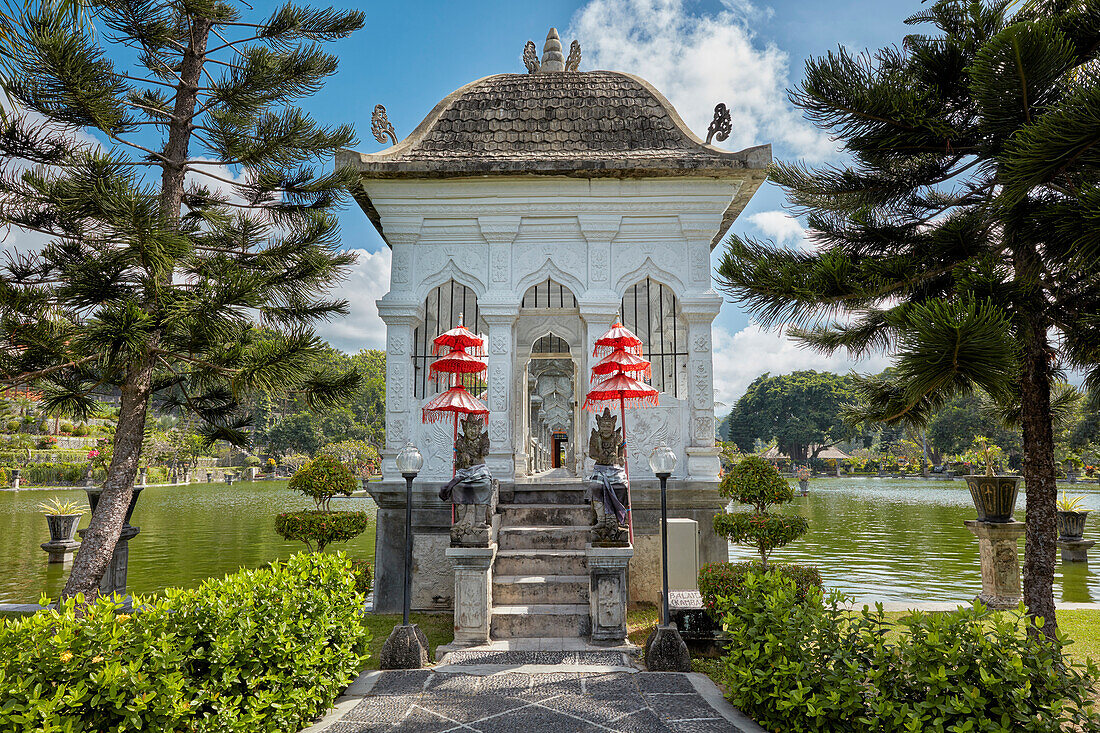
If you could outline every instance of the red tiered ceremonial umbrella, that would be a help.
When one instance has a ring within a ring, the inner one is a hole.
[[[437,423],[452,414],[454,423],[453,439],[456,444],[460,416],[473,414],[487,416],[489,412],[485,405],[467,391],[458,375],[477,374],[487,371],[487,364],[476,356],[481,353],[484,339],[465,328],[460,314],[460,325],[434,338],[434,353],[438,354],[441,348],[448,347],[450,351],[430,364],[429,372],[437,381],[443,374],[450,375],[451,387],[428,402],[422,410],[422,422],[427,423]],[[452,458],[452,477],[456,471],[456,456]],[[467,349],[472,349],[475,355],[468,354]],[[454,520],[454,509],[452,505],[452,523]]]
[[[595,412],[601,405],[619,404],[625,453],[626,435],[625,407],[658,406],[658,390],[630,376],[627,372],[650,374],[650,363],[639,355],[642,341],[617,321],[606,334],[596,340],[593,355],[605,354],[604,358],[593,368],[593,382],[598,374],[609,375],[590,390],[583,405],[584,409]],[[633,541],[633,507],[630,498],[629,469],[628,461],[624,455],[624,468],[627,480],[627,503],[631,508],[628,514],[628,524],[631,544]]]

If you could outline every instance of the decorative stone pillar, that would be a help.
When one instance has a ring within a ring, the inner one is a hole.
[[[591,637],[594,642],[623,643],[627,637],[626,612],[628,599],[627,578],[627,566],[634,553],[633,546],[617,547],[596,547],[589,543],[586,547],[587,565],[590,577],[589,599],[590,603]]]
[[[688,385],[687,394],[690,405],[689,432],[690,440],[686,448],[686,473],[689,478],[707,481],[717,481],[720,468],[719,450],[715,445],[715,430],[711,325],[721,306],[721,296],[711,291],[699,295],[685,296],[681,299],[681,305],[688,324]]]
[[[385,446],[381,453],[383,476],[398,478],[399,474],[394,461],[397,453],[413,435],[412,415],[416,408],[413,387],[413,367],[411,359],[415,329],[420,321],[419,306],[414,302],[401,302],[391,293],[377,302],[379,314],[387,326],[386,365],[386,423]]]
[[[488,547],[451,547],[446,549],[446,556],[452,561],[455,574],[454,619],[454,647],[470,646],[489,643],[492,612],[492,567],[497,549],[497,543],[490,543]]]
[[[514,480],[516,467],[512,425],[513,406],[512,391],[512,367],[514,362],[513,329],[516,317],[516,305],[503,306],[492,304],[480,304],[480,316],[488,326],[487,371],[487,406],[490,411],[487,423],[490,445],[487,464],[494,478],[506,484],[511,484]]]
[[[148,467],[142,467],[139,472],[138,481],[138,485],[143,488],[147,486],[147,481]]]
[[[1025,534],[1025,523],[1014,521],[1002,523],[985,522],[977,520],[968,520],[964,522],[968,530],[978,538],[981,568],[982,590],[976,599],[993,609],[1009,609],[1017,607],[1022,600],[1020,567],[1018,557],[1018,540]]]
[[[1096,541],[1080,539],[1064,539],[1058,538],[1057,545],[1061,552],[1061,559],[1063,563],[1083,563],[1088,561],[1087,553],[1096,543]]]
[[[16,490],[20,490],[20,469],[16,468],[13,468],[10,473],[11,489]]]

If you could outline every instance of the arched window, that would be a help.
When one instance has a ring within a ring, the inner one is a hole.
[[[688,329],[677,298],[670,287],[647,278],[628,289],[624,295],[621,308],[622,323],[642,340],[643,356],[652,363],[652,385],[660,391],[676,397],[687,394]]]
[[[570,289],[548,278],[546,281],[535,284],[528,288],[521,302],[521,307],[527,309],[572,309],[578,307],[575,296]]]
[[[532,346],[532,354],[560,354],[569,355],[570,349],[568,342],[553,333],[550,333],[538,339]]]
[[[424,319],[414,330],[413,360],[414,370],[413,380],[414,394],[418,399],[445,389],[449,386],[440,384],[438,390],[429,376],[429,365],[436,358],[433,354],[433,339],[440,334],[458,326],[461,318],[467,328],[479,334],[485,334],[487,329],[479,314],[477,298],[472,289],[451,279],[428,293],[424,305]],[[475,395],[484,390],[484,375],[464,377],[468,391]]]

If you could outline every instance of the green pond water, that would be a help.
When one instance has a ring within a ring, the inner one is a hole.
[[[193,587],[210,576],[221,576],[243,567],[255,567],[304,549],[303,543],[286,541],[273,531],[274,516],[281,512],[314,507],[312,500],[288,490],[286,481],[235,483],[232,487],[219,483],[198,483],[182,486],[148,487],[142,491],[131,521],[141,532],[130,543],[128,589],[137,594],[149,593],[168,587]],[[51,491],[32,490],[0,491],[0,602],[37,602],[43,591],[56,598],[62,588],[69,569],[58,564],[49,565],[39,545],[49,539],[45,520],[36,508],[38,503],[50,497],[87,501],[82,489]],[[374,560],[374,526],[350,542],[330,546],[332,551],[343,549],[353,556]],[[332,508],[374,511],[371,499],[335,499]],[[80,527],[87,526],[88,516],[84,515]]]
[[[828,586],[840,588],[864,601],[968,601],[981,588],[976,541],[961,523],[976,516],[965,483],[885,479],[813,479],[808,497],[797,497],[787,511],[800,513],[810,521],[810,531],[804,538],[775,553],[775,560],[817,564]],[[131,543],[129,586],[134,593],[147,593],[171,586],[195,586],[203,579],[288,556],[304,546],[285,541],[273,532],[273,516],[279,512],[312,507],[311,501],[288,490],[285,482],[235,483],[146,488],[141,495],[132,522],[142,530]],[[57,565],[47,566],[45,554],[38,546],[48,538],[45,522],[35,505],[51,496],[83,500],[83,490],[0,492],[0,602],[36,602],[43,592],[56,596],[68,571]],[[1085,564],[1063,565],[1059,561],[1055,585],[1056,600],[1067,602],[1100,602],[1100,577]],[[1086,538],[1100,541],[1100,488],[1094,483],[1059,486],[1074,495],[1083,495],[1085,507],[1099,512],[1086,526]],[[342,547],[355,557],[374,558],[374,534],[372,529]],[[339,508],[373,510],[370,499],[346,499]],[[730,554],[732,559],[751,558],[751,550],[734,546]],[[1100,545],[1094,551],[1093,567],[1100,568]],[[1016,517],[1023,519],[1024,498],[1021,494]]]

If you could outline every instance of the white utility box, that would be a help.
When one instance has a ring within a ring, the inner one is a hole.
[[[697,591],[697,580],[700,567],[698,545],[698,523],[694,520],[686,518],[668,518],[668,574],[670,591],[682,590]]]

